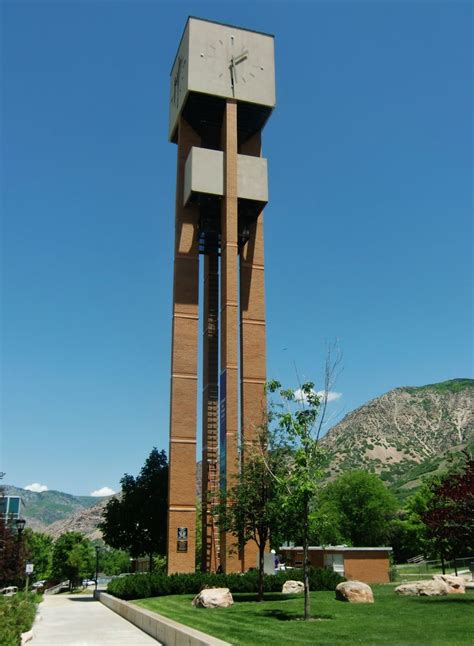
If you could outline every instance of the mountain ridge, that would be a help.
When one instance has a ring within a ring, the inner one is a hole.
[[[474,440],[474,380],[465,378],[418,386],[404,386],[393,389],[355,409],[328,431],[321,442],[329,451],[331,456],[331,476],[335,477],[344,471],[362,469],[377,473],[391,486],[414,466],[451,452],[458,452],[470,445]]]
[[[21,504],[22,514],[28,522],[28,526],[37,531],[45,531],[49,525],[62,520],[77,512],[78,510],[92,508],[98,504],[105,497],[81,496],[77,496],[56,490],[49,490],[42,492],[35,492],[12,485],[5,484],[1,486],[6,495],[17,496],[21,497]]]
[[[321,441],[331,454],[331,479],[348,470],[364,469],[378,474],[400,498],[410,495],[419,484],[422,477],[445,468],[450,460],[466,448],[474,449],[474,379],[463,378],[419,386],[404,386],[393,389],[353,410],[327,432]],[[22,497],[22,512],[32,530],[48,532],[55,538],[67,531],[81,531],[90,538],[98,538],[102,535],[97,528],[103,509],[112,496],[104,497],[77,496],[54,490],[37,493],[9,485],[3,485],[4,492]],[[200,472],[198,468],[197,486],[199,499]]]

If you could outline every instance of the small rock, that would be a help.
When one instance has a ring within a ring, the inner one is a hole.
[[[433,580],[438,581],[444,581],[448,586],[450,595],[451,594],[455,593],[460,594],[465,594],[465,582],[464,578],[452,575],[444,575],[433,575]]]
[[[304,583],[300,581],[292,580],[287,580],[284,584],[282,590],[282,594],[291,594],[304,593]]]
[[[395,588],[395,592],[400,595],[411,596],[443,596],[449,594],[449,587],[443,580],[428,580],[426,581],[419,581],[401,585]]]
[[[196,607],[211,608],[225,608],[233,605],[233,599],[231,594],[229,588],[205,588],[192,600],[192,605]]]
[[[374,603],[373,592],[368,584],[358,581],[346,581],[348,582],[343,582],[337,585],[336,590],[336,599],[342,601],[347,601],[353,603]]]

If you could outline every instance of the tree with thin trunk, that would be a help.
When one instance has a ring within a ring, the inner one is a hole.
[[[275,456],[267,455],[265,461],[262,456],[265,450],[266,434],[262,431],[254,444],[246,447],[239,473],[234,484],[229,489],[226,496],[218,507],[217,513],[219,526],[224,531],[233,533],[237,537],[240,549],[251,540],[257,545],[259,558],[258,563],[258,601],[264,600],[264,554],[272,534],[277,534],[282,514],[282,510],[277,481],[269,476],[266,464],[270,463],[274,472],[278,472],[278,466],[275,461]]]
[[[275,472],[262,451],[262,457],[269,473],[277,484],[282,502],[283,510],[287,510],[290,518],[300,517],[300,526],[296,529],[295,534],[302,537],[303,549],[304,605],[304,620],[310,619],[309,570],[309,540],[312,520],[320,521],[314,503],[321,489],[328,464],[328,453],[320,444],[330,390],[333,385],[342,357],[336,347],[330,346],[327,353],[325,367],[324,388],[317,392],[314,383],[308,382],[301,384],[298,390],[284,389],[278,381],[270,381],[267,385],[269,400],[268,423],[268,454],[278,451],[287,455],[283,471]]]

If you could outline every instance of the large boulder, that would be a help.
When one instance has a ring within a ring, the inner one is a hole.
[[[451,594],[455,593],[460,594],[465,594],[465,579],[462,577],[451,575],[442,575],[434,575],[433,580],[437,581],[441,581],[445,582],[448,586],[450,595]]]
[[[395,592],[400,595],[409,596],[443,596],[449,594],[449,586],[443,580],[427,580],[425,581],[419,581],[401,585],[395,588]]]
[[[205,588],[192,600],[192,605],[196,607],[211,608],[226,608],[233,605],[233,599],[231,594],[229,588]]]
[[[282,594],[291,594],[304,593],[304,583],[300,581],[292,580],[287,580],[284,584],[282,590]]]
[[[335,591],[337,600],[350,602],[353,603],[374,603],[374,599],[372,589],[365,583],[358,581],[347,581],[338,584]]]

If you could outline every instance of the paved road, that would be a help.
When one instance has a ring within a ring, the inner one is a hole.
[[[157,646],[158,642],[112,611],[99,602],[93,599],[92,593],[75,595],[62,594],[54,595],[45,595],[43,601],[39,607],[39,616],[34,624],[32,646],[111,646],[139,646],[152,645]]]

